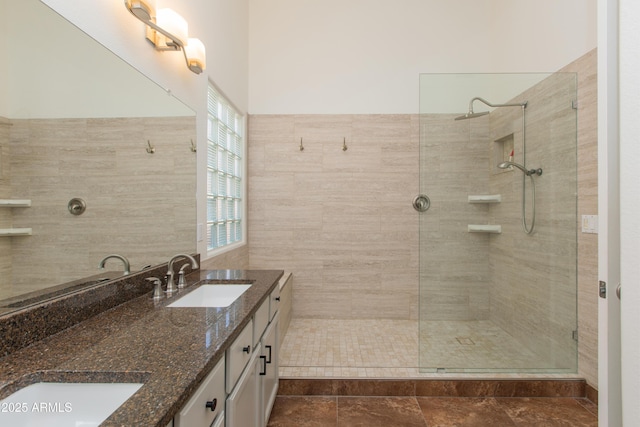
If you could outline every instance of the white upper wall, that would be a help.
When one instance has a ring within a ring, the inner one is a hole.
[[[207,68],[203,74],[197,75],[187,69],[182,54],[178,52],[157,52],[145,38],[144,25],[128,12],[122,0],[83,1],[69,0],[41,0],[146,75],[165,89],[170,91],[197,112],[205,113],[207,78],[211,79],[232,101],[242,111],[246,111],[248,106],[247,70],[248,66],[248,0],[163,0],[151,1],[157,8],[170,7],[183,16],[189,22],[189,34],[202,40],[206,47],[207,59]]]
[[[6,21],[0,31],[6,34],[2,38],[0,68],[0,80],[3,86],[3,102],[0,106],[0,115],[11,119],[34,118],[129,117],[176,116],[193,115],[193,111],[171,97],[157,85],[38,0],[22,0],[18,2],[0,1],[0,9],[4,9],[2,15]],[[3,43],[9,39],[12,43]]]
[[[420,73],[550,72],[555,71],[596,47],[596,0],[447,0],[327,0],[320,2],[305,0],[250,0],[249,111],[253,114],[288,113],[418,113]]]

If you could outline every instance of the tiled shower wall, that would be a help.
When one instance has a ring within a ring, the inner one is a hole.
[[[253,268],[267,268],[277,266],[293,272],[295,279],[293,317],[418,319],[418,216],[410,204],[418,191],[418,117],[409,115],[254,115],[249,119],[249,233],[250,263]]]
[[[588,383],[597,388],[598,370],[598,290],[598,234],[580,233],[580,223],[582,215],[594,215],[598,213],[598,168],[597,153],[598,149],[597,134],[597,53],[595,49],[568,65],[560,71],[576,72],[578,80],[578,151],[577,155],[578,203],[578,264],[577,269],[578,291],[578,361],[579,373],[584,376]]]
[[[10,186],[9,165],[9,153],[8,149],[10,122],[6,119],[0,116],[0,198],[10,198],[11,194]],[[10,277],[12,269],[11,262],[11,238],[5,237],[0,237],[0,277]],[[0,208],[0,228],[12,228],[12,209],[6,208]]]
[[[498,108],[490,114],[490,135],[487,148],[492,152],[489,170],[490,182],[490,194],[502,194],[502,203],[490,205],[490,222],[502,225],[502,234],[489,237],[490,297],[490,319],[529,349],[536,352],[554,368],[574,369],[577,344],[571,335],[576,328],[576,257],[577,253],[576,216],[577,161],[576,156],[576,111],[573,107],[577,94],[576,75],[572,73],[555,73],[508,102],[528,102],[526,110],[526,130],[524,138],[521,131],[522,113],[518,108]],[[534,175],[536,220],[535,228],[531,234],[525,234],[522,225],[522,182],[526,182],[527,222],[531,226],[533,216],[532,207],[533,203],[531,179],[518,170],[499,170],[496,165],[508,158],[500,142],[506,136],[516,133],[514,161],[523,164],[523,140],[526,139],[526,168],[543,168],[543,175]]]
[[[419,190],[419,120],[417,115],[256,115],[249,118],[249,253],[251,268],[285,268],[294,274],[294,316],[330,318],[386,318],[417,319],[418,281],[418,216],[410,205]],[[563,71],[578,72],[578,214],[597,214],[597,172],[595,50],[569,65]],[[597,235],[578,234],[578,287],[579,372],[592,385],[597,387],[597,298],[595,291],[597,280]],[[349,150],[341,151],[344,137]],[[519,228],[519,211],[513,225]],[[512,194],[520,195],[517,182]],[[301,137],[304,150],[299,150]]]
[[[485,320],[489,318],[490,305],[489,236],[485,233],[470,233],[466,230],[469,224],[482,225],[489,223],[489,204],[468,204],[468,195],[489,195],[489,152],[487,143],[489,136],[489,114],[471,120],[457,121],[453,119],[460,114],[423,114],[420,119],[421,190],[431,199],[431,208],[419,216],[421,237],[420,246],[421,267],[420,272],[420,319],[425,321],[438,320]]]
[[[119,253],[130,259],[132,268],[137,270],[148,264],[164,263],[171,254],[195,250],[195,174],[196,154],[190,150],[190,140],[194,138],[195,117],[163,117],[159,118],[136,118],[12,120],[9,146],[11,162],[11,197],[32,200],[32,208],[13,209],[13,227],[32,227],[33,236],[11,237],[13,264],[20,266],[18,274],[4,278],[2,284],[15,287],[18,292],[36,290],[46,272],[47,284],[64,282],[100,273],[98,263],[106,254]],[[79,216],[72,216],[67,209],[67,202],[74,197],[83,198],[87,204],[86,212]],[[155,147],[155,154],[146,153],[147,140]],[[108,269],[121,270],[121,264],[109,262]]]

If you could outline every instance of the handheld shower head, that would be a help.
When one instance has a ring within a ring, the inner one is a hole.
[[[536,175],[540,176],[543,172],[541,168],[528,170],[522,165],[521,164],[509,161],[506,161],[499,164],[498,163],[498,168],[502,169],[506,169],[513,166],[517,168],[523,172],[526,176]]]

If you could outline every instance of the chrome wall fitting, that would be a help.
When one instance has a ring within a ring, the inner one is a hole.
[[[83,199],[79,198],[72,198],[68,203],[68,208],[69,212],[73,215],[80,215],[85,212],[86,208],[86,203]]]
[[[414,198],[413,202],[413,206],[415,210],[419,212],[423,212],[427,211],[430,207],[430,200],[427,195],[420,194]]]

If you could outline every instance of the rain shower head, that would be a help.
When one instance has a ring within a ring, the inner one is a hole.
[[[473,111],[469,111],[467,114],[460,116],[457,117],[453,120],[462,120],[471,119],[489,114],[489,112],[487,111],[475,113]]]
[[[456,117],[454,120],[463,120],[470,119],[478,117],[489,114],[489,111],[484,112],[474,113],[473,108],[473,103],[477,100],[481,102],[490,107],[520,107],[524,110],[529,102],[525,101],[521,103],[501,104],[493,104],[480,97],[475,97],[469,102],[469,106],[468,113],[464,115]]]

